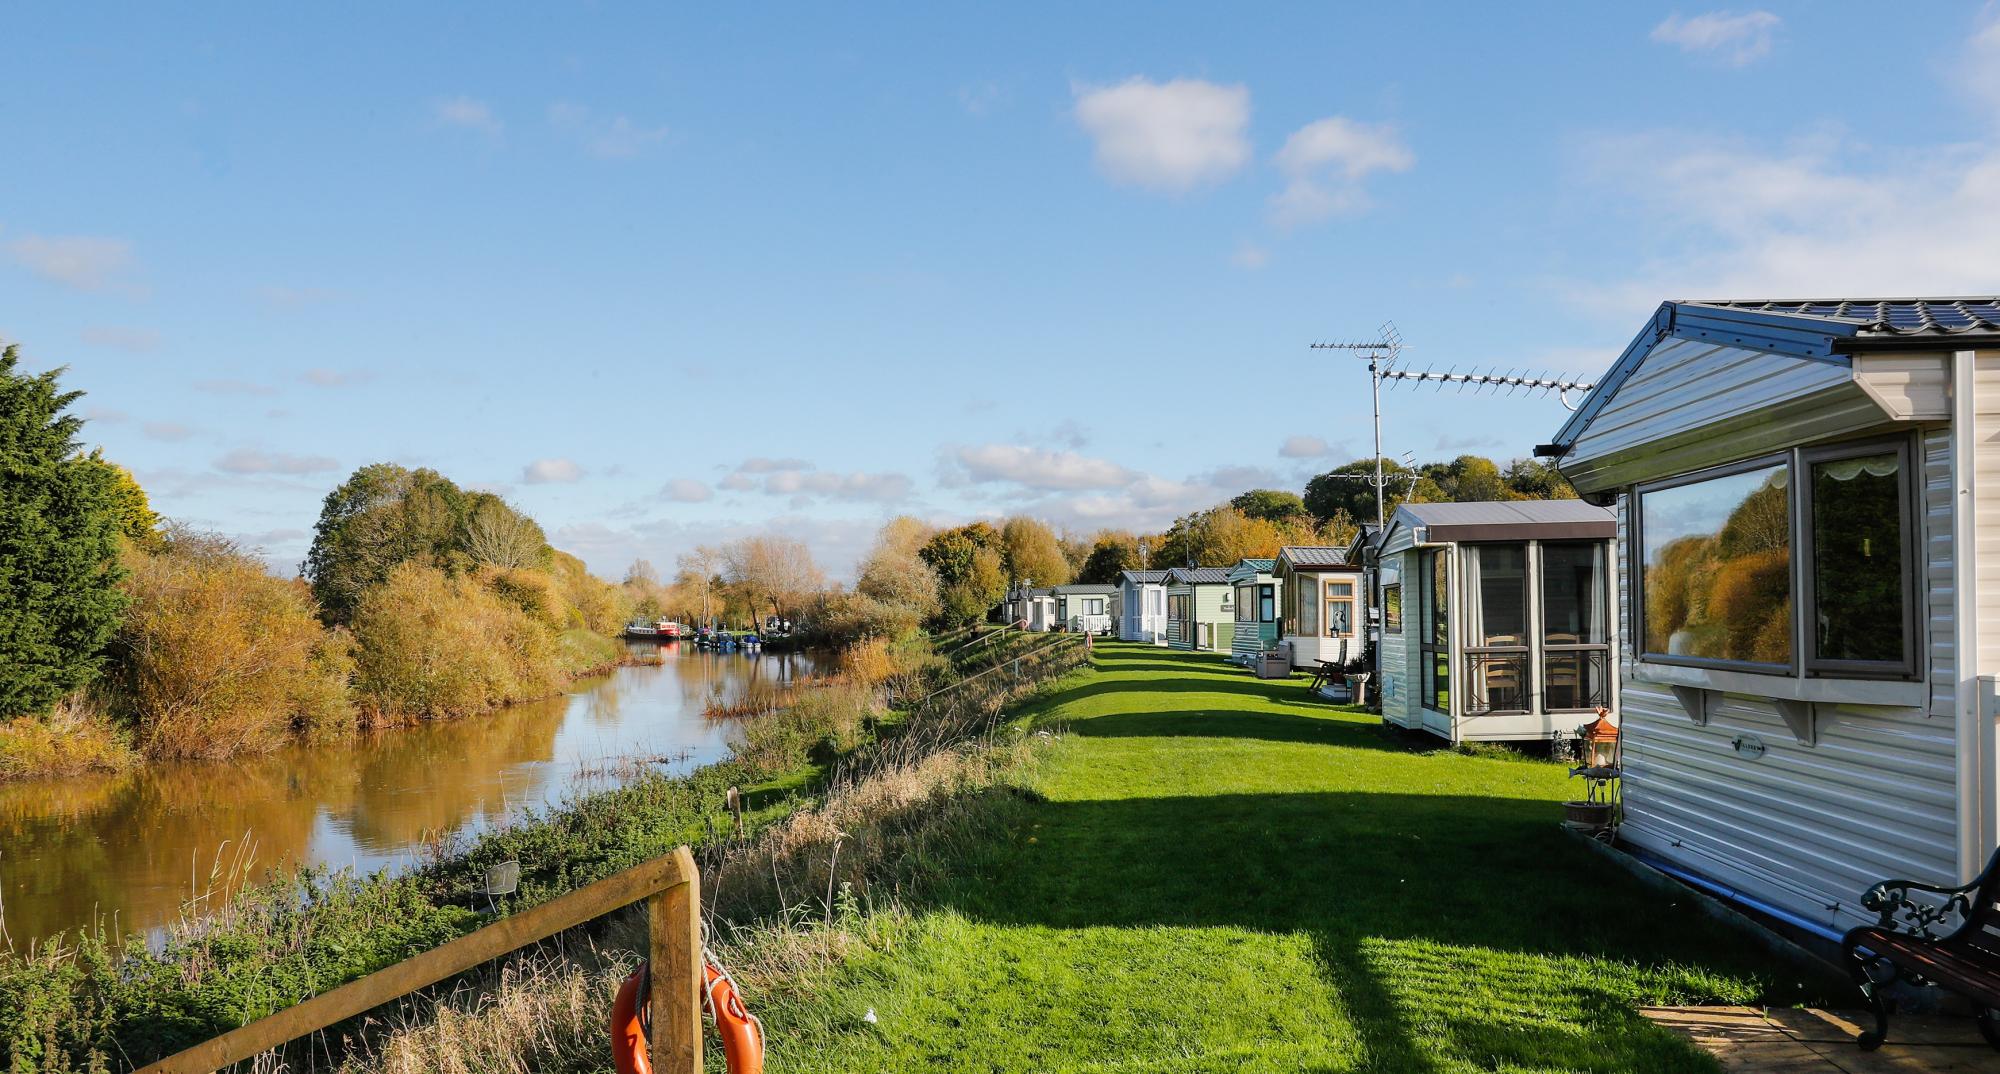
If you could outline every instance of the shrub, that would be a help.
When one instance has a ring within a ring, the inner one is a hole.
[[[544,571],[531,568],[484,568],[475,577],[497,596],[519,608],[538,624],[553,630],[560,630],[569,625],[569,610],[554,578]]]
[[[152,756],[217,758],[279,746],[290,732],[329,733],[352,727],[352,710],[345,694],[349,663],[346,635],[321,628],[318,609],[303,584],[270,576],[261,563],[222,538],[176,530],[158,554],[133,554],[126,588],[132,604],[114,643],[115,666],[110,681],[115,710],[131,722],[141,749]]]
[[[0,780],[70,775],[92,770],[116,770],[128,767],[136,758],[128,736],[87,692],[80,692],[60,702],[44,717],[18,717],[9,721],[0,721]]]
[[[431,718],[476,713],[505,702],[545,696],[556,691],[563,681],[560,654],[554,637],[524,611],[466,577],[450,578],[440,570],[411,561],[396,566],[381,584],[365,590],[356,604],[352,625],[355,642],[355,688],[364,713],[373,719]]]

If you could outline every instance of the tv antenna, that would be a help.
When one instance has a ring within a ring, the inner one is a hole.
[[[1440,392],[1447,386],[1479,392],[1514,394],[1525,391],[1530,396],[1554,393],[1565,408],[1574,412],[1578,407],[1569,400],[1569,392],[1588,392],[1596,386],[1591,382],[1565,374],[1523,372],[1510,368],[1504,373],[1492,366],[1486,372],[1426,369],[1421,371],[1396,366],[1406,346],[1392,320],[1381,325],[1376,342],[1317,342],[1310,345],[1312,349],[1346,350],[1359,352],[1368,362],[1373,397],[1376,471],[1373,481],[1376,491],[1378,532],[1385,526],[1385,481],[1381,436],[1381,389],[1383,381],[1405,384],[1436,383]]]

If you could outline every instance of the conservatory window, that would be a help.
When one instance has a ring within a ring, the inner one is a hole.
[[[1421,602],[1419,674],[1422,680],[1421,699],[1424,706],[1435,711],[1448,712],[1450,703],[1448,641],[1448,578],[1442,551],[1432,550],[1423,553],[1421,564],[1420,598]]]
[[[1643,653],[1672,661],[1789,669],[1793,655],[1789,464],[1783,460],[1757,462],[1718,474],[1639,492]]]
[[[1317,634],[1319,621],[1316,608],[1318,584],[1313,578],[1294,575],[1294,595],[1296,603],[1297,634],[1304,636],[1313,636]]]
[[[1235,621],[1240,622],[1251,622],[1255,620],[1256,604],[1254,597],[1254,585],[1244,585],[1235,587],[1236,596],[1235,609]]]
[[[1544,647],[1543,694],[1545,711],[1585,711],[1608,703],[1610,665],[1605,547],[1597,542],[1551,542],[1540,545]]]
[[[1390,633],[1401,634],[1403,630],[1403,596],[1401,582],[1392,582],[1384,585],[1382,594],[1384,629]]]
[[[1527,545],[1519,543],[1500,544],[1471,544],[1461,547],[1463,618],[1467,633],[1465,644],[1466,710],[1468,714],[1529,712],[1530,651],[1528,633]]]

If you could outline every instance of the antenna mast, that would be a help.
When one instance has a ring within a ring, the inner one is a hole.
[[[1375,451],[1375,473],[1373,481],[1376,497],[1378,534],[1385,528],[1385,478],[1382,446],[1381,383],[1385,376],[1401,372],[1392,369],[1403,346],[1400,333],[1391,320],[1380,327],[1378,340],[1371,342],[1320,342],[1311,344],[1311,349],[1345,350],[1363,352],[1371,377]]]

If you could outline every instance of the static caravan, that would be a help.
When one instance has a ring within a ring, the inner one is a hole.
[[[1347,549],[1321,546],[1285,546],[1274,562],[1272,576],[1284,598],[1278,636],[1288,645],[1293,668],[1316,669],[1322,660],[1343,664],[1362,655],[1366,640],[1367,598],[1363,567],[1348,561]]]
[[[1051,592],[1055,602],[1055,620],[1061,630],[1097,634],[1112,634],[1114,629],[1114,620],[1120,595],[1118,587],[1110,585],[1071,584],[1052,587]]]
[[[1278,617],[1280,586],[1273,573],[1275,560],[1258,558],[1241,560],[1227,573],[1232,594],[1234,629],[1231,659],[1246,666],[1255,662],[1261,653],[1276,648],[1278,641]]]
[[[1620,840],[1678,875],[1827,935],[1875,919],[1856,903],[1868,886],[1889,876],[1953,885],[1975,876],[1996,844],[1995,676],[2000,668],[2000,399],[2000,299],[1665,302],[1550,443],[1542,446],[1584,497],[1615,507],[1621,534],[1618,581],[1625,820]]]
[[[1017,587],[1009,592],[1006,606],[1008,622],[1022,625],[1025,630],[1046,632],[1056,629],[1056,600],[1050,588],[1029,588]]]
[[[1206,651],[1226,651],[1230,648],[1232,617],[1227,571],[1221,567],[1171,568],[1164,583],[1167,605],[1167,643],[1171,648]]]
[[[1611,655],[1616,645],[1609,594],[1615,520],[1611,511],[1576,500],[1406,504],[1398,508],[1384,533],[1378,554],[1385,627],[1378,660],[1384,721],[1426,731],[1452,742],[1546,739],[1592,721],[1597,707],[1617,707]]]
[[[1165,580],[1168,572],[1161,570],[1129,570],[1121,572],[1119,584],[1121,614],[1119,635],[1122,640],[1144,642],[1162,645],[1166,644],[1167,621]]]

